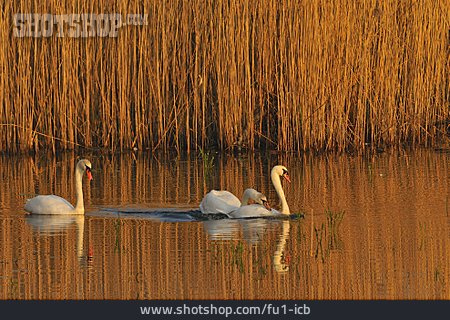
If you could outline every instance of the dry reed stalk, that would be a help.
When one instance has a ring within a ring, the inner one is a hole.
[[[449,108],[448,4],[443,0],[421,0],[413,2],[383,1],[318,1],[300,2],[292,0],[224,1],[156,1],[152,0],[123,2],[102,0],[94,3],[86,1],[2,1],[0,16],[0,91],[0,151],[72,149],[76,145],[122,150],[133,148],[152,150],[174,148],[179,151],[215,146],[221,149],[233,147],[264,148],[283,150],[362,150],[370,146],[396,145],[404,143],[435,145],[448,138]],[[64,14],[77,13],[135,13],[148,15],[148,26],[127,26],[120,29],[118,38],[25,38],[14,38],[12,34],[12,15],[20,12]]]

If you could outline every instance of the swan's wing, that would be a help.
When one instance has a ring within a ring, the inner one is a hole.
[[[235,195],[228,191],[224,190],[212,190],[207,194],[215,198],[217,198],[226,203],[233,206],[240,206],[241,204],[241,202]]]
[[[200,205],[200,209],[202,213],[221,213],[226,214],[240,207],[241,203],[239,199],[231,193],[223,190],[219,191],[213,190],[206,194],[206,195],[203,199]]]
[[[271,216],[273,215],[272,211],[267,210],[264,206],[257,204],[250,204],[252,205],[247,205],[240,207],[229,214],[230,217],[235,218],[247,218],[260,217]]]
[[[66,200],[58,196],[52,195],[41,195],[30,199],[29,199],[25,205],[25,210],[30,213],[35,214],[63,214],[68,212],[74,210],[74,207]]]

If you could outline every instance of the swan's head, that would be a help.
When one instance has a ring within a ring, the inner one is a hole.
[[[86,159],[81,159],[83,160],[78,161],[77,166],[77,170],[79,170],[81,172],[86,172],[86,174],[89,180],[93,180],[91,170],[92,166],[90,161]]]
[[[291,182],[290,177],[288,171],[288,170],[285,166],[281,165],[277,165],[275,166],[274,166],[271,172],[271,175],[275,174],[284,178],[286,181]]]
[[[259,204],[264,206],[267,210],[271,210],[271,208],[268,201],[266,196],[264,194],[260,193],[258,193],[260,194],[256,197],[255,202]]]
[[[243,202],[247,203],[247,199],[252,199],[254,202],[263,206],[268,210],[272,209],[271,208],[269,204],[266,196],[260,192],[256,191],[255,189],[249,188],[244,191]]]

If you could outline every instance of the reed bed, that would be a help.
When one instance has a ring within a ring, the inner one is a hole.
[[[404,144],[436,145],[448,139],[449,121],[449,6],[445,0],[389,1],[368,0],[310,1],[285,0],[227,1],[180,0],[162,1],[55,1],[0,1],[0,151],[51,150],[98,147],[113,150],[139,149],[188,151],[202,147],[292,150],[363,150],[368,147]],[[62,14],[81,13],[148,14],[148,25],[122,27],[117,38],[22,38],[13,38],[12,15],[21,12]]]

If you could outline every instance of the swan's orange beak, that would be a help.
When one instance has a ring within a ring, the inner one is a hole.
[[[284,173],[283,176],[286,180],[287,181],[290,183],[291,183],[291,181],[288,173]]]
[[[88,178],[88,180],[92,180],[93,179],[91,171],[88,169],[86,170],[86,174]]]
[[[263,203],[264,207],[268,210],[271,210],[271,208],[268,202],[269,201],[263,201]]]

